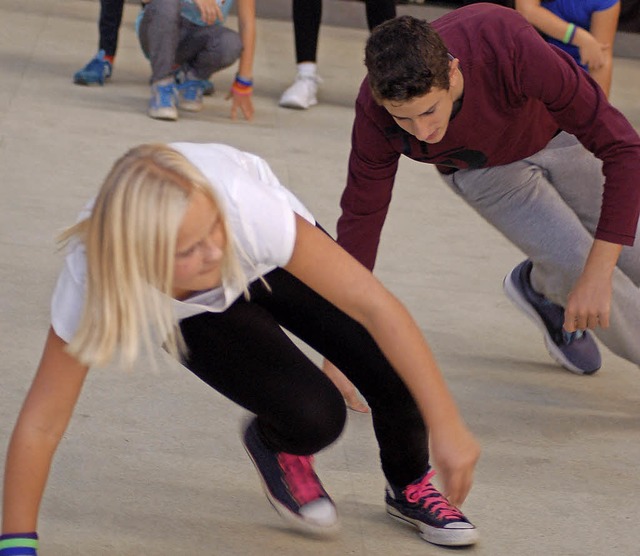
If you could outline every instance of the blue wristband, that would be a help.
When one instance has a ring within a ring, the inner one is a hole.
[[[242,85],[246,87],[252,87],[253,85],[253,81],[249,79],[245,79],[241,78],[238,74],[236,74],[235,81],[241,85]]]
[[[38,542],[38,536],[36,532],[30,533],[6,534],[0,536],[0,556],[37,556]]]

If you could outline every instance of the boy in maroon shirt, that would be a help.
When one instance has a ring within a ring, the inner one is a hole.
[[[400,156],[436,165],[446,183],[529,257],[505,278],[505,293],[543,330],[548,351],[561,365],[578,374],[593,374],[601,365],[599,350],[587,329],[592,329],[612,351],[640,365],[640,288],[640,247],[634,247],[640,204],[640,138],[626,119],[608,101],[599,86],[564,53],[546,43],[516,11],[490,4],[478,4],[460,8],[430,23],[407,16],[384,23],[373,32],[366,46],[366,63],[368,71],[357,98],[347,185],[341,199],[342,213],[338,223],[338,242],[368,268],[373,268],[382,226],[385,220]]]

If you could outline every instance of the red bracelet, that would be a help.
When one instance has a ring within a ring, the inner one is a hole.
[[[238,82],[239,81],[234,81],[233,85],[232,85],[231,89],[234,94],[242,96],[246,96],[251,95],[253,91],[253,87],[251,86],[244,85]]]

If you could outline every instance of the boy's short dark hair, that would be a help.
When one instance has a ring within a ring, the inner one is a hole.
[[[365,52],[365,62],[368,72],[368,79],[373,94],[378,103],[385,100],[401,102],[427,94],[435,87],[449,90],[449,66],[450,58],[448,51],[441,38],[435,30],[427,21],[408,16],[401,16],[383,23],[374,29],[367,42]]]

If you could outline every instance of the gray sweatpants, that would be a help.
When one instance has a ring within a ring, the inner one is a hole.
[[[177,66],[190,70],[200,79],[208,79],[213,73],[229,66],[238,59],[242,51],[242,43],[238,33],[222,25],[199,26],[180,16],[180,0],[153,0],[145,7],[139,29],[139,37],[142,49],[151,62],[152,70],[152,83],[172,75]]]
[[[443,177],[455,192],[467,201],[476,211],[501,232],[533,261],[532,282],[534,288],[556,303],[565,306],[568,295],[582,271],[592,243],[600,213],[604,179],[601,169],[601,162],[579,143],[575,137],[563,132],[558,135],[541,151],[523,160],[506,165],[483,169],[463,170]],[[640,240],[636,239],[634,247],[624,247],[614,275],[610,325],[608,329],[597,328],[594,333],[612,352],[640,365]]]

